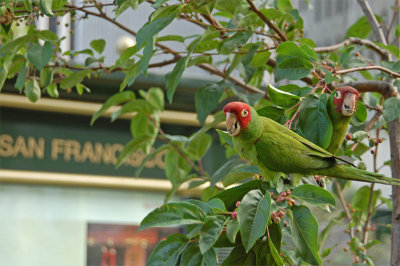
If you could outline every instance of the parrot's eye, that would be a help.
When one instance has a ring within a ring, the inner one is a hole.
[[[341,98],[341,92],[340,91],[336,91],[335,96],[335,98]]]
[[[245,109],[243,109],[241,115],[242,117],[246,117],[248,115],[248,111]]]

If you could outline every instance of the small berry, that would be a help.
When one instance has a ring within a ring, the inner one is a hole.
[[[346,136],[347,141],[348,140],[351,140],[352,138],[352,134],[348,133]]]
[[[237,212],[235,211],[233,212],[232,212],[231,216],[233,219],[237,219]]]
[[[357,233],[361,232],[361,231],[358,227],[356,230]]]
[[[276,215],[276,213],[272,213],[271,212],[270,217],[272,220],[275,219]]]
[[[286,192],[282,192],[281,195],[282,197],[286,197],[287,196]]]
[[[280,223],[280,218],[279,217],[275,217],[274,220],[275,223]]]
[[[349,230],[347,229],[344,230],[345,233],[349,233]]]
[[[375,150],[371,150],[371,152],[370,150],[371,154],[375,154]]]
[[[325,65],[326,65],[326,62],[324,61],[320,64]]]
[[[223,233],[226,232],[226,228],[225,226],[222,230]]]
[[[291,195],[291,192],[292,191],[288,190],[286,191],[287,195]]]
[[[286,221],[284,221],[284,227],[287,227],[288,226],[288,222]]]
[[[236,202],[236,207],[240,207],[239,206],[241,202],[239,201]]]
[[[275,201],[280,202],[284,200],[285,199],[281,196],[278,196],[277,200]]]
[[[354,259],[353,264],[354,264],[358,263],[360,259],[359,258],[357,255]]]
[[[361,53],[357,52],[355,54],[356,57],[360,56],[360,54]]]
[[[352,204],[348,203],[346,204],[347,208],[351,208],[351,205]]]
[[[277,217],[278,216],[281,218],[286,214],[282,211],[278,211],[277,213]]]
[[[376,230],[376,226],[375,225],[371,225],[371,231],[375,231]]]
[[[352,214],[353,213],[357,211],[355,209],[351,209]]]
[[[347,248],[346,246],[344,249],[344,252],[348,252],[349,250],[348,246]]]
[[[382,143],[383,141],[383,139],[382,138],[378,138],[378,143]]]
[[[271,197],[275,196],[273,195],[275,194],[271,191],[272,192],[269,192]]]
[[[380,143],[376,140],[374,142],[375,147],[376,146]]]
[[[366,252],[364,251],[366,250],[364,246],[361,246],[360,249],[362,252]]]
[[[290,201],[286,202],[288,203],[288,206],[292,206],[294,204]]]

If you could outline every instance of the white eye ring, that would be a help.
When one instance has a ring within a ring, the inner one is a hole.
[[[336,91],[335,96],[335,98],[341,98],[341,92],[340,91]]]
[[[248,111],[245,109],[243,109],[241,115],[242,117],[246,117],[248,115]]]

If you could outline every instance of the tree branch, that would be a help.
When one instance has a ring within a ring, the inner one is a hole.
[[[350,86],[355,88],[360,92],[377,92],[384,96],[386,98],[387,98],[397,93],[397,89],[390,83],[385,81],[372,80],[368,81],[363,81],[349,82],[341,85],[346,86]]]
[[[322,47],[318,47],[314,48],[314,51],[318,53],[329,52],[335,51],[344,46],[348,46],[352,44],[364,45],[365,46],[371,49],[377,53],[381,56],[383,60],[388,60],[390,56],[390,53],[386,50],[380,47],[371,41],[369,40],[351,37],[342,42],[330,46]]]
[[[205,63],[196,65],[196,66],[223,78],[226,78],[237,85],[243,88],[244,90],[255,93],[260,93],[264,94],[263,91],[255,87],[248,85],[244,82],[237,78],[232,76],[225,77],[224,73],[214,66]],[[106,20],[134,36],[138,35],[136,32],[128,28],[104,14],[101,14],[87,10],[82,8],[77,9],[87,14],[102,18]],[[165,52],[172,54],[177,61],[183,57],[182,55],[170,48],[160,43],[154,44]],[[76,7],[73,5],[67,5],[71,7]]]
[[[397,17],[399,9],[399,2],[400,2],[399,0],[395,0],[394,9],[393,17],[387,32],[386,38],[388,45],[390,42],[390,33],[392,29],[392,27],[393,27]]]
[[[285,34],[278,28],[267,18],[265,16],[255,5],[252,0],[247,0],[247,1],[251,8],[270,28],[278,34],[282,41],[288,41],[288,40]]]
[[[353,68],[349,69],[339,70],[335,71],[334,74],[339,75],[341,75],[353,72],[371,70],[379,70],[383,72],[385,72],[394,77],[399,78],[400,78],[400,73],[397,73],[390,70],[381,66],[374,65],[372,66],[368,66]]]
[[[387,45],[387,42],[383,33],[382,27],[381,27],[374,14],[369,4],[368,0],[357,0],[363,11],[368,20],[376,39],[380,42],[386,45]]]

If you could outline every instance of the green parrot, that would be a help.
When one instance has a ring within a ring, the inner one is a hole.
[[[302,176],[307,175],[318,175],[327,176],[344,179],[393,185],[400,185],[400,180],[392,178],[386,177],[382,175],[343,165],[347,161],[335,156],[318,146],[298,135],[289,129],[274,121],[268,118],[259,116],[254,108],[242,102],[230,102],[223,109],[225,114],[227,131],[232,138],[235,151],[244,159],[257,166],[266,179],[270,179],[281,173],[298,175]]]
[[[339,88],[332,92],[328,100],[327,111],[333,126],[333,133],[330,144],[326,149],[329,153],[333,154],[337,154],[345,138],[352,116],[356,110],[356,106],[359,95],[357,90],[349,86],[344,86],[346,87]]]

